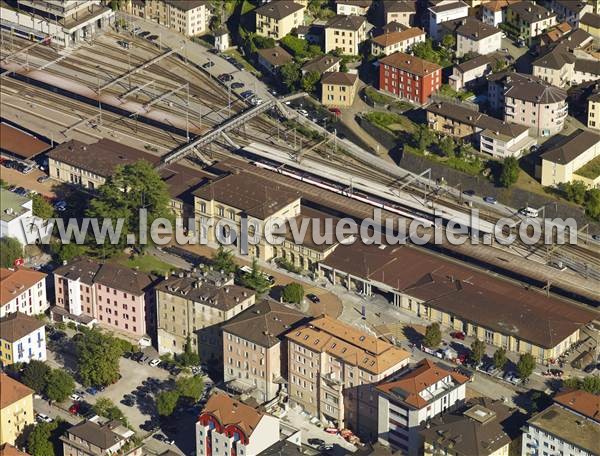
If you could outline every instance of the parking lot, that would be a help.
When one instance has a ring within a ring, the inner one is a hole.
[[[52,198],[56,196],[52,187],[57,184],[51,178],[42,183],[38,182],[39,177],[46,176],[46,173],[36,168],[27,174],[23,174],[15,169],[12,169],[2,166],[2,179],[9,185],[13,185],[17,187],[22,187],[26,189],[35,191],[45,196]]]

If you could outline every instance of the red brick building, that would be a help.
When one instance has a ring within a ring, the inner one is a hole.
[[[429,101],[429,97],[439,89],[441,85],[441,67],[434,63],[401,52],[397,52],[379,60],[379,88],[384,91],[390,92],[396,96],[403,98],[415,103],[424,104]]]

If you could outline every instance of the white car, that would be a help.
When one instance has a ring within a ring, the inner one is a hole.
[[[69,396],[70,399],[76,402],[81,401],[83,399],[81,395],[74,393]]]
[[[38,413],[37,415],[36,413],[36,420],[39,422],[44,422],[49,423],[53,421],[53,419],[46,415],[42,413]]]
[[[151,367],[155,367],[159,365],[161,361],[158,359],[154,359],[150,361],[149,364]]]
[[[299,109],[298,112],[300,114],[306,117],[308,117],[308,113],[307,111],[303,109]]]

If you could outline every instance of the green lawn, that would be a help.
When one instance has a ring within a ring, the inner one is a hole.
[[[125,257],[118,259],[119,263],[132,269],[139,268],[139,270],[148,273],[163,274],[172,270],[176,267],[162,261],[156,257],[148,254],[143,255],[132,258]]]
[[[592,180],[597,178],[600,174],[600,155],[592,160],[582,167],[575,171],[575,174]]]
[[[365,119],[377,126],[386,130],[388,130],[394,133],[398,131],[405,131],[410,132],[414,131],[415,126],[413,122],[405,116],[399,114],[388,112],[371,112],[364,115]]]

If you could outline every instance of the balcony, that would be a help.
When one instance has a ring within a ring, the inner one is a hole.
[[[340,390],[343,385],[343,383],[341,379],[336,375],[331,373],[327,373],[329,374],[322,375],[322,379],[327,383],[327,385],[335,389],[336,390]]]

